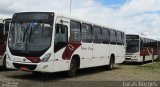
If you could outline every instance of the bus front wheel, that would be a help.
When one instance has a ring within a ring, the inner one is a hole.
[[[71,61],[70,66],[70,68],[68,72],[68,76],[70,77],[74,77],[76,74],[78,67],[78,65],[76,59],[73,58]]]

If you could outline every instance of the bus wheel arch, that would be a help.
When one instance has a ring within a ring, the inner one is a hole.
[[[113,60],[114,65],[115,63],[115,56],[116,55],[112,54],[111,53],[110,60]]]
[[[77,66],[79,70],[80,66],[80,56],[78,54],[74,54],[76,55],[73,55],[71,60],[74,59],[77,61],[77,65],[79,66]]]

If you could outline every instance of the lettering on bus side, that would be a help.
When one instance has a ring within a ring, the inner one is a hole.
[[[81,50],[92,50],[93,52],[93,48],[89,46],[90,47],[85,47],[81,46]]]

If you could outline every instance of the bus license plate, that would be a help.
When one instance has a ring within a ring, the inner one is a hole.
[[[21,67],[20,70],[24,71],[28,71],[29,69],[26,67]]]

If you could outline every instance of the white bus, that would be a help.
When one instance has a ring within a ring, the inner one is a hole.
[[[69,76],[74,76],[77,70],[83,68],[100,66],[107,65],[111,69],[113,68],[113,64],[118,63],[122,63],[125,59],[125,33],[121,31],[113,29],[103,26],[97,24],[93,24],[89,22],[82,21],[75,18],[69,17],[63,15],[59,15],[52,12],[26,12],[22,13],[14,13],[10,28],[8,41],[7,52],[7,67],[13,69],[19,69],[25,71],[30,71],[34,73],[45,72],[51,72],[68,71]]]
[[[9,26],[11,19],[1,19],[0,22],[0,66],[3,66],[4,70],[6,67],[6,63],[5,56],[6,58],[5,54],[6,48],[6,43],[9,29]]]
[[[128,62],[141,62],[142,64],[146,61],[153,61],[157,59],[158,57],[158,41],[156,40],[151,39],[146,37],[140,36],[142,35],[130,34],[126,34],[126,46],[127,44],[126,51],[126,56],[125,61]]]

